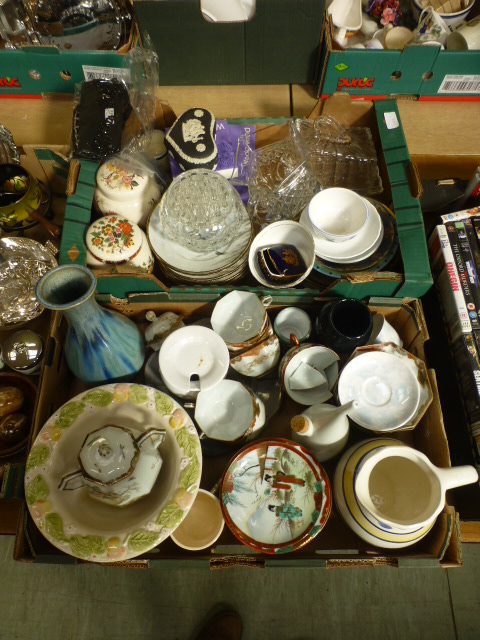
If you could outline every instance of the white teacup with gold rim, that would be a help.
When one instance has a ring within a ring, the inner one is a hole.
[[[211,316],[211,327],[225,342],[230,352],[242,351],[249,348],[269,336],[273,332],[266,310],[272,301],[271,295],[260,298],[253,292],[240,290],[234,290],[225,295],[216,303]]]
[[[231,443],[244,441],[254,429],[258,431],[266,422],[264,403],[247,387],[238,381],[224,379],[209,390],[199,392],[195,405],[195,420],[198,426],[209,439]]]

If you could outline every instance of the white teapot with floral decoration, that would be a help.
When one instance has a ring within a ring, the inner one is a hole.
[[[63,476],[59,484],[59,490],[72,490],[86,486],[92,498],[114,506],[126,506],[150,493],[161,469],[162,463],[159,447],[166,435],[164,429],[152,428],[139,435],[135,436],[131,430],[117,425],[106,425],[87,435],[79,453],[80,469]]]

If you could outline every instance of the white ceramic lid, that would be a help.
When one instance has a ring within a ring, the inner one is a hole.
[[[159,351],[159,366],[161,375],[168,388],[174,393],[181,395],[189,394],[191,387],[191,376],[198,376],[200,390],[209,389],[225,377],[229,364],[229,353],[226,344],[221,337],[212,330],[201,326],[192,325],[176,330],[165,339]]]
[[[149,176],[138,173],[134,168],[122,163],[122,162],[110,160],[102,164],[99,168],[96,175],[96,184],[98,189],[107,197],[111,199],[123,201],[128,200],[136,200],[142,197],[149,183]]]
[[[120,263],[129,261],[139,252],[142,246],[143,236],[141,229],[136,224],[124,217],[112,214],[100,218],[91,224],[87,231],[86,238],[86,242],[87,248],[94,257],[104,263]]]
[[[138,454],[138,450],[130,431],[114,425],[108,425],[88,435],[81,450],[79,457],[85,472],[92,478],[104,484],[109,484],[114,482],[126,475],[132,470],[134,461]]]

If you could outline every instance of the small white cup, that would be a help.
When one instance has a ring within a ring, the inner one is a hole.
[[[263,403],[246,387],[240,382],[232,380],[223,380],[207,391],[200,391],[197,397],[195,407],[195,420],[198,426],[209,439],[225,442],[233,442],[242,441],[254,428],[258,420],[265,422],[265,414]]]
[[[266,310],[272,300],[271,296],[266,296],[261,299],[254,293],[249,291],[235,290],[227,294],[216,303],[211,316],[211,327],[225,342],[231,352],[239,351],[252,346],[262,338],[269,324],[269,321]]]
[[[372,323],[373,327],[371,336],[367,344],[381,344],[391,342],[400,347],[403,347],[403,342],[398,333],[394,328],[381,313],[377,313],[372,316]]]
[[[441,16],[430,6],[424,9],[421,14],[417,26],[413,32],[413,38],[409,44],[417,44],[421,45],[430,44],[444,45],[451,30]]]
[[[175,543],[181,548],[192,551],[197,551],[208,548],[216,542],[222,533],[224,526],[224,520],[219,500],[211,493],[203,489],[199,489],[194,502],[186,516],[182,522],[170,536]]]
[[[274,321],[274,330],[280,341],[284,344],[291,345],[291,336],[293,335],[298,342],[305,342],[310,336],[312,327],[312,323],[309,315],[303,310],[297,307],[286,307],[278,313]]]
[[[369,215],[369,209],[364,199],[352,190],[339,187],[325,188],[313,197],[308,206],[308,216],[315,232],[325,239],[334,242],[343,242],[356,236],[366,226]]]
[[[390,29],[385,33],[385,37],[384,41],[385,49],[392,50],[400,50],[404,48],[408,43],[410,43],[414,35],[412,31],[406,27],[402,26],[395,26]]]
[[[446,40],[446,48],[449,50],[476,50],[480,49],[480,17],[477,17],[461,26],[451,33],[448,36]]]
[[[289,378],[289,383],[290,389],[297,390],[308,390],[317,389],[321,390],[328,389],[328,381],[326,375],[321,371],[310,365],[306,362],[300,362],[299,366],[292,372]]]

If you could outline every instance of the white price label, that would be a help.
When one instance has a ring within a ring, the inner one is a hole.
[[[471,93],[480,94],[480,75],[455,75],[446,75],[443,80],[438,90],[438,93]]]
[[[396,112],[386,112],[384,113],[385,123],[388,129],[395,129],[399,127],[399,123]]]
[[[120,68],[114,68],[93,66],[83,65],[83,71],[85,80],[88,81],[96,79],[116,79],[120,80],[129,81],[130,79],[130,73],[128,69]]]

